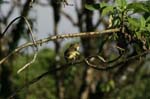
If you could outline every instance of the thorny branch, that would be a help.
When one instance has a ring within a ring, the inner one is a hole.
[[[84,59],[76,61],[77,62],[65,64],[57,68],[53,69],[51,69],[42,74],[35,78],[30,81],[22,86],[23,87],[18,88],[16,91],[15,90],[13,94],[8,97],[8,99],[12,99],[16,94],[25,88],[28,87],[33,84],[40,80],[44,77],[50,74],[54,74],[53,73],[64,68],[66,69],[71,66],[75,66],[75,65],[83,63],[83,62],[87,64],[88,67],[98,70],[102,70],[104,71],[113,69],[119,66],[121,66],[126,62],[131,61],[135,59],[137,59],[149,53],[150,53],[150,50],[148,50],[144,52],[135,56],[129,57],[128,59],[122,60],[118,62],[114,63],[116,64],[105,66],[107,67],[99,67],[90,63],[89,62],[88,60],[90,59],[88,58],[97,57],[97,56],[88,57]],[[100,61],[102,61],[101,58]]]

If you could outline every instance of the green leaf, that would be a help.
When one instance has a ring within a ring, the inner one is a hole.
[[[143,1],[139,2],[142,3],[146,9],[150,11],[150,0],[146,0],[148,1]]]
[[[121,22],[120,23],[120,19],[118,18],[116,18],[113,22],[113,26],[115,27],[119,27]]]
[[[141,37],[141,32],[135,32],[136,35],[138,39],[141,39],[142,35]]]
[[[135,2],[137,3],[132,3],[128,4],[127,9],[135,11],[134,12],[134,13],[143,12],[149,12],[149,8],[148,10],[147,5],[141,2]]]
[[[126,9],[127,3],[127,1],[125,0],[116,0],[116,3],[118,7],[122,10]]]
[[[146,28],[149,33],[150,31],[150,24],[148,24],[148,26]]]
[[[107,4],[108,3],[102,2],[100,4],[101,9],[102,8],[107,6],[111,6]]]
[[[109,85],[112,87],[110,88],[115,88],[115,84],[114,80],[110,80],[109,83]]]
[[[135,31],[139,29],[140,27],[140,22],[138,22],[138,19],[132,18],[128,18],[129,26],[131,29],[131,30]]]
[[[150,15],[146,20],[147,25],[149,22],[150,24]]]
[[[111,86],[107,85],[106,86],[105,92],[109,92],[111,88],[109,87]]]
[[[146,22],[143,16],[142,18],[141,16],[140,21],[140,30],[144,30],[145,28]]]
[[[100,8],[100,4],[85,4],[85,8],[92,11],[95,10],[99,10]]]
[[[102,10],[101,8],[102,14],[102,16],[106,16],[105,15],[110,14],[110,12],[113,12],[113,8],[115,7],[112,6],[108,6],[104,7]]]

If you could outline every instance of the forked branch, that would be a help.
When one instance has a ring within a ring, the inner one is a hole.
[[[133,59],[138,59],[143,56],[149,53],[150,53],[150,50],[148,50],[144,52],[135,56],[130,57],[127,59],[120,61],[119,61],[112,65],[104,67],[99,67],[90,63],[89,64],[89,60],[88,62],[89,58],[92,58],[90,57],[88,57],[84,59],[77,61],[73,63],[71,63],[65,64],[60,67],[53,69],[51,69],[42,74],[28,82],[29,83],[24,84],[23,86],[19,88],[15,91],[14,92],[8,99],[12,99],[16,94],[25,88],[35,83],[40,80],[44,77],[50,74],[52,75],[57,71],[61,70],[65,68],[65,69],[69,67],[74,66],[77,64],[80,64],[84,62],[85,63],[86,63],[89,68],[92,68],[98,70],[104,71],[113,69],[120,66],[123,66],[124,63],[130,61],[135,60]],[[93,57],[95,56],[91,56]],[[95,57],[97,57],[96,55]]]

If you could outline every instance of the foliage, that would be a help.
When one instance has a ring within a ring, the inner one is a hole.
[[[97,54],[103,55],[103,52],[107,54],[110,53],[105,61],[110,60],[119,55],[124,57],[119,59],[124,61],[130,58],[150,49],[150,17],[150,1],[144,1],[128,3],[126,0],[115,0],[115,4],[110,4],[103,2],[95,4],[85,4],[85,8],[92,11],[99,10],[102,17],[106,17],[106,20],[109,17],[108,27],[105,28],[111,29],[118,28],[121,30],[108,35],[102,35],[100,42],[93,43],[94,49],[97,44],[99,46],[99,50],[102,50]],[[148,93],[150,90],[149,78],[145,78],[144,75],[149,75],[150,71],[149,66],[143,66],[144,62],[138,71],[136,71],[137,67],[133,65],[138,65],[138,63],[133,64],[129,65],[125,63],[122,64],[125,64],[124,68],[118,67],[116,70],[108,71],[106,72],[111,74],[109,75],[104,75],[105,78],[100,79],[99,82],[93,82],[98,84],[98,89],[96,88],[98,91],[104,94],[104,97],[108,97],[112,99],[114,98],[121,99],[149,99],[150,97]],[[31,86],[30,87],[26,86],[19,94],[19,98],[35,99],[39,98],[52,99],[56,99],[58,94],[56,86],[58,87],[65,87],[65,98],[67,99],[71,97],[73,99],[77,99],[82,82],[86,86],[88,78],[83,78],[82,76],[87,77],[83,73],[88,68],[84,66],[86,64],[80,64],[78,65],[74,65],[70,68],[65,69],[59,71],[58,70],[56,74],[45,77]],[[54,51],[50,49],[45,49],[41,50],[38,54],[37,60],[30,66],[24,71],[19,74],[16,74],[17,70],[22,66],[32,59],[33,55],[32,54],[28,55],[24,53],[17,57],[17,61],[13,61],[13,82],[15,86],[19,87],[24,84],[25,84],[38,76],[44,72],[52,68],[56,68],[56,67],[66,63],[64,60],[64,51],[61,53],[55,53],[60,51],[59,47],[60,47],[58,40],[54,41],[57,51]],[[108,49],[103,51],[103,48],[107,43],[112,44],[117,51],[114,54],[113,51],[108,52]],[[126,77],[127,82],[123,81],[124,85],[122,87],[121,83],[122,76]],[[98,79],[99,76],[103,76],[103,73],[99,72],[102,73],[98,75],[94,78]],[[57,56],[61,56],[58,58],[61,58],[59,62],[56,62]],[[63,86],[59,86],[57,81],[61,81],[62,85]],[[137,62],[143,59],[142,58],[138,59],[133,60]],[[61,2],[68,4],[68,2],[61,0]],[[109,65],[104,61],[102,65]],[[85,23],[80,25],[84,27]],[[3,0],[0,0],[0,4],[1,4]],[[73,35],[68,35],[67,38]],[[70,21],[72,19],[69,17]],[[121,68],[123,70],[118,70]],[[119,73],[117,74],[117,69]],[[79,14],[81,14],[79,10]],[[113,41],[115,44],[113,45]],[[147,73],[144,72],[147,71]],[[23,31],[26,32],[28,31]],[[62,36],[57,36],[60,37]],[[148,61],[150,60],[145,60]]]
[[[110,41],[114,41],[116,42],[118,47],[121,48],[122,48],[126,51],[122,53],[120,50],[121,54],[128,54],[129,50],[133,49],[135,53],[131,53],[130,54],[127,58],[131,55],[134,55],[138,53],[142,53],[143,51],[148,50],[150,49],[150,38],[149,40],[150,34],[150,10],[150,6],[147,5],[150,4],[150,1],[144,1],[128,3],[126,0],[115,0],[115,3],[113,4],[104,3],[104,2],[97,4],[86,4],[85,6],[88,10],[95,11],[93,10],[98,10],[100,11],[102,16],[109,16],[109,21],[108,28],[119,28],[122,30],[119,32],[112,34],[109,39]],[[139,99],[143,98],[148,99],[149,96],[144,93],[147,90],[149,90],[148,86],[146,89],[146,87],[149,81],[149,79],[143,81],[141,80],[136,79],[134,87],[133,85],[126,85],[128,86],[124,88],[126,89],[121,89],[120,92],[118,99],[124,99],[128,98],[133,99]],[[103,84],[101,84],[100,89],[104,92],[110,92],[112,85],[109,84],[109,80],[107,83]],[[137,76],[142,78],[139,73]],[[127,47],[131,46],[130,47],[130,48]],[[145,94],[144,95],[144,96],[141,95]]]
[[[85,7],[90,10],[94,10],[96,9],[101,11],[102,16],[104,16],[109,15],[110,17],[109,26],[110,24],[109,28],[123,28],[123,30],[125,29],[123,36],[124,36],[125,42],[129,42],[129,43],[133,42],[137,43],[138,42],[142,42],[142,47],[143,45],[144,49],[149,49],[149,44],[150,42],[148,38],[150,35],[150,17],[140,16],[140,17],[136,15],[137,13],[140,14],[144,15],[146,13],[150,12],[150,7],[146,4],[149,4],[150,2],[150,1],[135,2],[127,4],[126,0],[116,0],[115,4],[113,5],[109,5],[105,3],[96,4],[90,5],[86,5]],[[117,35],[117,39],[116,36],[116,35],[113,36],[116,38],[116,40],[120,39],[120,35]],[[99,7],[96,6],[99,5]],[[121,32],[123,32],[122,30]]]
[[[53,50],[48,49],[44,49],[39,52],[38,57],[34,64],[30,66],[24,71],[19,74],[16,74],[18,69],[22,67],[19,66],[23,66],[26,62],[30,60],[30,57],[34,57],[31,55],[27,56],[29,55],[24,54],[18,57],[17,61],[14,61],[13,66],[17,68],[14,68],[14,77],[13,81],[16,86],[20,86],[24,83],[28,82],[29,81],[51,68],[54,68],[53,65],[55,61],[54,60],[55,55]],[[27,98],[32,99],[36,99],[40,97],[42,98],[46,97],[44,98],[56,99],[55,95],[56,91],[55,87],[52,87],[55,83],[53,76],[50,76],[46,77],[36,84],[28,88],[25,88],[20,94],[20,98],[23,99],[23,97],[26,97],[26,93],[28,93]]]
[[[149,81],[150,83],[150,78],[148,77],[144,77],[145,73],[147,75],[149,75],[150,69],[149,70],[149,65],[147,67],[146,64],[147,63],[149,64],[149,61],[147,62],[145,64],[138,73],[139,74],[133,77],[131,77],[133,81],[128,84],[120,89],[120,92],[118,93],[112,94],[114,95],[113,97],[117,97],[119,99],[128,99],[126,98],[135,99],[149,99],[150,97],[149,93],[148,93],[150,90],[150,85]],[[116,98],[112,98],[114,99]]]

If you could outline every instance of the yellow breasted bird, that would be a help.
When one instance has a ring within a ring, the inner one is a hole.
[[[72,44],[68,47],[64,53],[64,57],[67,63],[68,62],[72,62],[76,60],[79,56],[80,55],[79,48],[80,48],[79,43],[76,43]]]

